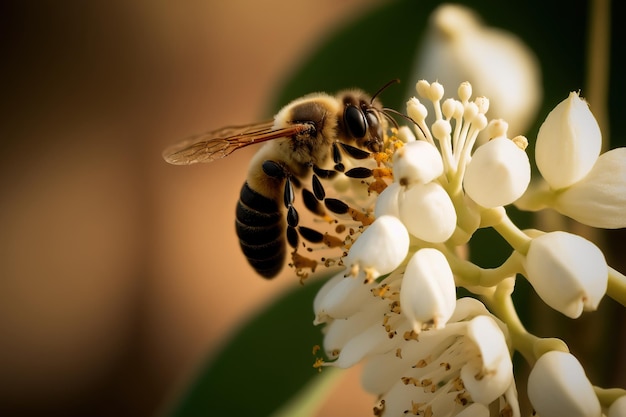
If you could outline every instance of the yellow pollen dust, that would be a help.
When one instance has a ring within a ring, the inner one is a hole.
[[[467,405],[471,400],[471,398],[467,392],[461,392],[456,396],[455,401],[456,402],[461,405]]]
[[[409,330],[411,331],[406,331],[403,336],[406,341],[413,340],[419,341],[418,340],[418,333],[414,330]]]
[[[390,312],[395,314],[399,314],[401,313],[401,309],[399,301],[393,301],[390,305]]]
[[[416,386],[416,387],[420,385],[420,381],[417,379],[413,377],[401,377],[401,381],[406,385],[411,385]]]
[[[344,240],[332,235],[328,234],[329,233],[324,233],[322,242],[329,248],[340,247],[344,246]]]
[[[388,284],[384,284],[372,289],[371,290],[372,294],[376,297],[384,298],[387,293],[389,289],[389,285]]]
[[[324,360],[321,358],[316,358],[314,365],[313,363],[313,368],[317,369],[319,373],[320,372],[322,371],[322,368],[325,364]]]
[[[374,220],[374,216],[370,213],[363,212],[358,210],[351,207],[348,208],[348,213],[351,217],[354,220],[361,223],[364,226],[368,226],[372,224]]]
[[[381,194],[387,187],[388,186],[386,182],[381,178],[376,178],[373,182],[369,184],[368,189],[368,193],[370,193],[374,192],[378,194]]]
[[[300,279],[300,283],[303,284],[304,280],[310,276],[308,272],[304,271],[305,267],[311,269],[311,273],[315,272],[316,266],[317,268],[318,261],[301,255],[295,251],[291,253],[292,261],[290,266],[294,268],[296,272],[296,274]]]
[[[415,365],[412,366],[415,368],[425,368],[427,365],[428,367],[428,361],[424,359],[420,359]]]

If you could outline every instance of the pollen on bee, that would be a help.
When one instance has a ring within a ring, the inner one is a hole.
[[[374,220],[374,216],[369,213],[360,211],[350,207],[349,209],[348,207],[348,213],[352,218],[354,220],[359,222],[364,226],[368,226],[372,224]]]
[[[324,233],[323,242],[328,248],[341,247],[344,245],[344,240],[335,236],[333,236],[327,233]]]
[[[386,152],[378,152],[373,154],[373,158],[377,165],[378,166],[380,166],[389,161],[391,154],[390,154]]]
[[[380,168],[376,168],[372,170],[372,176],[377,179],[380,178],[385,178],[392,179],[393,177],[393,173],[391,169],[387,167],[384,167]]]
[[[380,178],[378,178],[371,182],[368,186],[368,193],[372,193],[373,192],[377,194],[381,194],[387,187],[388,186],[386,182]]]
[[[301,255],[296,251],[291,253],[292,261],[289,265],[294,268],[296,272],[296,274],[300,279],[301,284],[310,274],[304,270],[307,268],[311,269],[311,273],[315,272],[316,266],[317,268],[318,261]]]

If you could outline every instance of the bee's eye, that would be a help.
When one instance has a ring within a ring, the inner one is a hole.
[[[347,129],[349,134],[353,137],[357,139],[363,138],[365,136],[367,129],[367,121],[363,112],[357,107],[353,105],[347,105],[344,111],[344,123]]]

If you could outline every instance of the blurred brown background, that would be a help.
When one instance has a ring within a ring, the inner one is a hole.
[[[269,0],[199,1],[173,2],[140,0],[136,1],[1,2],[0,13],[3,88],[0,112],[0,416],[152,416],[189,372],[243,320],[294,280],[288,273],[269,283],[255,276],[240,253],[233,229],[235,203],[253,148],[207,166],[173,167],[162,161],[161,150],[180,137],[226,124],[251,122],[268,116],[268,103],[286,75],[319,41],[343,21],[353,19],[385,0]],[[356,397],[344,394],[352,414],[341,408],[341,397],[325,410],[324,415],[370,415],[372,399],[359,392],[357,371],[350,373]]]

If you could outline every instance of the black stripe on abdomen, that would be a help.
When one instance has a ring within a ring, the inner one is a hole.
[[[246,181],[242,188],[236,210],[236,233],[239,238],[241,248],[251,266],[261,275],[266,278],[272,278],[279,273],[285,262],[286,251],[283,215],[277,202],[253,190]]]

